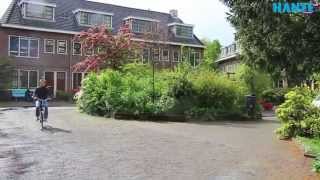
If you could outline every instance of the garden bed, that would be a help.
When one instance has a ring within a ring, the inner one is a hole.
[[[315,139],[302,137],[298,137],[295,139],[298,144],[302,145],[304,152],[304,156],[314,158],[320,155],[320,141],[319,139]]]
[[[187,120],[187,119],[184,115],[174,114],[156,114],[146,113],[138,115],[137,115],[130,113],[115,113],[114,116],[115,119],[126,120],[135,120],[152,121],[160,121],[177,122],[186,122]]]

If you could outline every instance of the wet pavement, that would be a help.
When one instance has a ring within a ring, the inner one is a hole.
[[[226,122],[204,123],[166,123],[130,121],[121,121],[88,116],[80,113],[74,108],[50,108],[49,122],[44,130],[40,131],[40,124],[35,121],[33,109],[21,109],[0,109],[0,180],[12,179],[33,180],[133,180],[256,180],[270,179],[289,180],[317,179],[310,169],[311,160],[304,157],[302,151],[293,142],[277,140],[273,132],[275,128],[279,126],[278,122],[273,118],[259,122]]]

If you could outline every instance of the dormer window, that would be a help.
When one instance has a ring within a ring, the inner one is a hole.
[[[193,36],[193,25],[191,25],[180,23],[173,23],[168,25],[170,28],[171,26],[171,30],[175,35],[176,37],[185,38],[192,38]]]
[[[55,21],[55,9],[56,5],[52,3],[48,3],[41,1],[22,0],[20,2],[20,4],[23,18],[28,19],[36,20],[51,21]]]
[[[159,21],[154,19],[149,18],[137,17],[130,16],[126,18],[125,17],[124,22],[129,24],[131,28],[134,33],[144,33],[157,32],[158,25]]]
[[[82,26],[89,26],[91,27],[97,25],[105,25],[109,28],[111,29],[112,27],[112,18],[113,14],[112,13],[108,13],[96,11],[80,9],[77,10],[73,13],[76,14],[76,17],[78,21],[78,24]]]

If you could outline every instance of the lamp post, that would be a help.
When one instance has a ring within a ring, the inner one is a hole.
[[[152,63],[152,69],[153,73],[152,71],[153,81],[152,82],[153,86],[152,101],[154,105],[155,103],[155,62],[153,57],[152,60],[153,58]]]

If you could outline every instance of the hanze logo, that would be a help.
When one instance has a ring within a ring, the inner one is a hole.
[[[293,3],[285,2],[273,2],[273,12],[276,13],[305,13],[310,14],[320,10],[320,3],[318,3],[318,2],[314,0],[310,2],[297,2]]]

